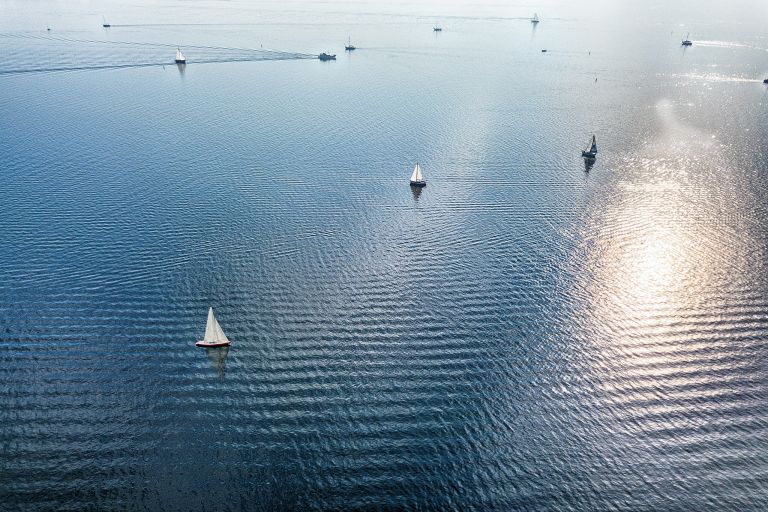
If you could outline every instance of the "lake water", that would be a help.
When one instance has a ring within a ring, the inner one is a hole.
[[[739,510],[768,510],[768,94],[762,80],[768,76],[768,4],[760,1],[572,1],[462,3],[174,1],[71,2],[0,0],[0,509],[9,510]],[[210,305],[233,343],[228,352],[197,349]],[[408,176],[418,160],[429,184],[419,195],[408,187]],[[580,154],[594,132],[600,154],[588,173]],[[324,51],[338,54],[335,63],[300,57]],[[183,70],[171,63],[178,44],[189,59]],[[535,10],[543,20],[536,28],[528,20]],[[359,49],[345,55],[347,36]],[[695,45],[680,47],[687,31]]]

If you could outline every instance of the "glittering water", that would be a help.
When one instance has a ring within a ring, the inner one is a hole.
[[[299,510],[380,509],[463,510],[765,510],[768,506],[768,175],[766,170],[768,45],[764,35],[768,9],[762,2],[598,2],[587,7],[570,2],[458,4],[184,2],[81,4],[4,0],[0,10],[0,510]],[[196,349],[211,304],[233,344],[228,351]],[[592,132],[597,133],[600,155],[588,173],[579,154]],[[429,183],[420,194],[408,188],[407,178],[418,160]],[[170,63],[179,44],[190,61],[184,69]],[[323,51],[339,54],[329,63],[300,58]],[[543,21],[534,29],[527,20],[535,9]],[[348,35],[359,50],[343,54]],[[688,31],[695,46],[679,47]],[[102,30],[102,14],[114,27]]]

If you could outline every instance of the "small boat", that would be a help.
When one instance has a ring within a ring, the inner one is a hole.
[[[593,135],[591,145],[588,149],[582,151],[582,157],[590,159],[594,159],[597,155],[598,151],[596,143],[596,137],[597,136]]]
[[[206,327],[204,337],[204,339],[195,343],[196,346],[210,348],[230,346],[231,342],[227,338],[217,320],[215,319],[212,307],[209,308],[209,309]]]
[[[443,30],[441,26],[439,24],[435,24],[433,27],[433,31],[436,32],[441,32]]]
[[[766,79],[764,79],[763,82],[764,84],[768,84],[768,78]]]
[[[690,34],[689,32],[686,36],[686,37],[681,43],[682,46],[692,46],[692,42],[689,38]]]
[[[546,49],[542,49],[541,52],[543,53],[547,53],[548,50]]]
[[[176,52],[175,59],[175,63],[178,64],[185,64],[186,62],[186,58],[179,48],[178,47]]]
[[[356,47],[355,46],[351,44],[351,36],[348,40],[347,46],[346,44],[345,47],[345,51],[352,51],[356,49]]]
[[[410,178],[410,185],[413,187],[426,187],[426,181],[424,180],[420,166],[417,162]]]
[[[540,21],[538,16],[537,13],[534,13],[534,15],[532,19],[531,18],[531,23],[534,24],[534,25],[539,23],[539,21]]]
[[[103,22],[102,27],[106,28],[110,28],[111,26],[112,25],[108,23],[104,17],[103,18]]]
[[[323,52],[324,53],[319,54],[318,57],[319,60],[324,61],[336,60],[336,55],[327,54]]]

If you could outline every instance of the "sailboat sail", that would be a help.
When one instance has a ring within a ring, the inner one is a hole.
[[[181,50],[177,48],[177,50],[175,60],[178,61],[185,61],[186,59]]]
[[[229,341],[223,331],[220,325],[214,315],[212,308],[209,308],[208,316],[204,338],[203,342],[210,343],[224,343]]]
[[[410,179],[411,182],[419,182],[423,181],[423,178],[420,166],[417,162]]]
[[[591,145],[590,151],[594,153],[597,153],[596,137],[597,136],[593,135]]]

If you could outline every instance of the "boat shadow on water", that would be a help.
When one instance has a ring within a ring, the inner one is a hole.
[[[533,40],[533,39],[536,34],[539,22],[537,18],[535,22],[534,19],[531,19],[531,40]]]
[[[589,172],[592,168],[596,162],[596,158],[591,158],[585,157],[584,159],[583,157],[584,163],[584,168],[585,172]]]
[[[177,68],[181,76],[183,76],[185,73],[186,67],[186,63],[176,63]]]
[[[418,201],[422,193],[423,189],[423,187],[415,186],[410,186],[410,187],[413,198],[416,201]]]
[[[226,372],[226,360],[229,350],[229,346],[213,348],[206,348],[206,353],[213,367],[217,371],[219,378],[224,379]]]

